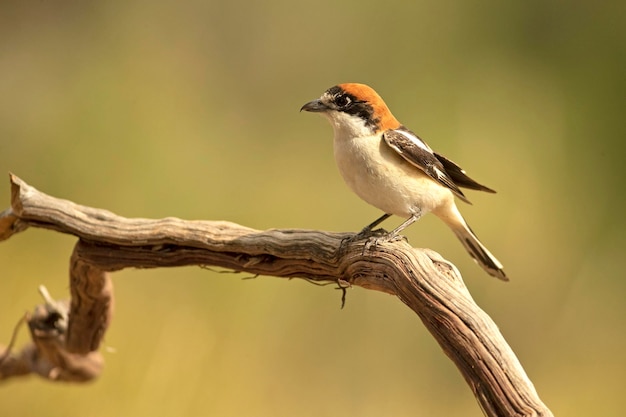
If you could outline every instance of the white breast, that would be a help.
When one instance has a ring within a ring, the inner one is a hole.
[[[336,129],[334,143],[334,156],[340,172],[348,186],[362,199],[386,213],[407,217],[420,210],[423,214],[435,210],[442,205],[448,205],[454,197],[451,191],[427,176],[424,172],[407,162],[386,144],[380,135],[353,138],[342,134]]]

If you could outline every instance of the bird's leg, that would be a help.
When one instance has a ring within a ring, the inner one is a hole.
[[[415,213],[414,213],[406,220],[396,228],[394,229],[385,236],[384,235],[384,239],[388,241],[394,241],[400,239],[399,233],[412,224],[421,218],[422,215],[421,210]]]
[[[390,232],[382,236],[373,236],[369,238],[364,247],[364,252],[371,247],[374,246],[374,249],[379,243],[390,242],[394,242],[403,238],[399,233],[412,224],[421,218],[422,212],[420,210],[414,213],[406,220],[396,228]]]
[[[364,227],[357,235],[359,238],[368,236],[372,234],[374,228],[392,215],[390,214],[385,213],[380,217],[370,224]]]
[[[392,215],[385,213],[380,217],[370,224],[366,226],[358,233],[349,237],[344,238],[342,241],[341,248],[347,243],[357,241],[362,239],[371,237],[374,234],[383,235],[387,233],[384,229],[379,229],[373,232],[373,228],[377,226]]]

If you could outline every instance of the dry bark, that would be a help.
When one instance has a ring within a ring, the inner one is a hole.
[[[0,380],[33,372],[51,380],[81,382],[96,378],[102,370],[103,361],[98,349],[111,319],[113,308],[113,287],[108,273],[130,267],[149,268],[195,265],[215,266],[255,274],[289,278],[298,277],[320,282],[336,282],[342,287],[354,285],[395,295],[417,314],[451,360],[455,363],[474,393],[485,414],[489,416],[552,416],[550,410],[544,405],[515,355],[490,317],[476,305],[456,268],[432,250],[413,248],[404,241],[364,247],[364,240],[352,239],[355,234],[291,229],[260,231],[224,221],[187,221],[171,217],[158,220],[122,217],[105,210],[87,207],[46,195],[11,174],[11,207],[0,214],[0,240],[5,240],[29,227],[45,228],[79,237],[70,260],[70,304],[49,301],[26,318],[33,342],[17,352],[0,347]]]

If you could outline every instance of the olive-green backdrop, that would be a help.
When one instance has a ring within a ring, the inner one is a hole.
[[[47,193],[128,216],[228,220],[261,229],[277,227],[356,231],[381,214],[350,193],[333,165],[331,128],[321,117],[297,112],[301,105],[338,82],[366,82],[378,90],[400,120],[498,194],[469,193],[473,206],[458,203],[474,230],[503,263],[512,282],[504,283],[489,277],[474,264],[450,231],[431,215],[406,231],[412,245],[435,249],[459,267],[473,296],[498,324],[548,406],[559,416],[621,416],[626,408],[626,350],[624,181],[626,86],[626,19],[622,2],[556,1],[285,1],[102,1],[20,0],[0,3],[0,209],[9,205],[8,171]],[[349,291],[346,309],[340,310],[340,292],[301,281],[218,273],[195,268],[130,270],[114,274],[117,312],[106,338],[104,374],[88,386],[53,384],[31,376],[0,385],[0,416],[481,416],[481,411],[461,376],[411,311],[393,297],[357,288]],[[44,283],[57,298],[68,295],[67,269],[74,238],[43,230],[31,230],[0,244],[0,341],[7,342],[17,318],[40,301],[35,288]],[[396,217],[384,224],[389,229],[401,221]],[[23,330],[18,343],[28,341]]]

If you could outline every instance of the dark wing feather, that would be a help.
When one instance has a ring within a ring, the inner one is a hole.
[[[421,170],[433,179],[442,185],[448,188],[458,197],[462,200],[471,204],[447,172],[443,164],[423,141],[412,132],[404,128],[393,130],[389,130],[383,133],[383,138],[386,143],[403,158],[410,163]]]
[[[496,193],[496,191],[485,186],[477,182],[469,177],[462,168],[452,161],[441,155],[437,153],[434,153],[435,157],[440,161],[444,168],[446,172],[454,182],[454,183],[460,187],[493,193]]]

